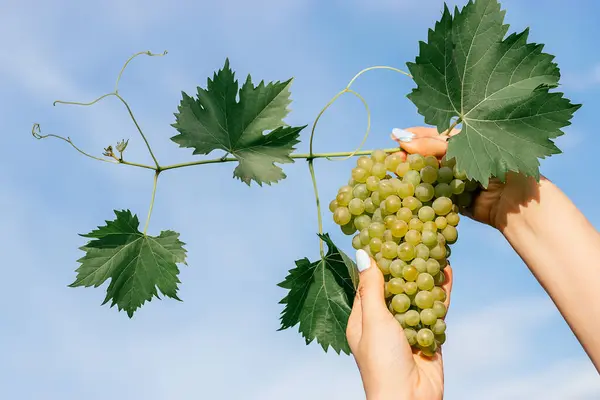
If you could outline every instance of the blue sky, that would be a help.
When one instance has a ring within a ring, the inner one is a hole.
[[[36,141],[30,136],[31,124],[40,122],[43,132],[69,136],[81,147],[95,154],[121,138],[129,138],[128,159],[147,163],[152,162],[125,111],[114,98],[88,108],[51,105],[55,99],[87,101],[111,90],[123,61],[138,50],[170,51],[165,58],[138,57],[126,71],[120,90],[131,105],[162,164],[192,160],[191,152],[179,149],[169,139],[176,132],[170,127],[182,90],[191,94],[228,56],[240,79],[250,72],[256,79],[281,80],[294,76],[291,124],[310,124],[322,106],[362,68],[377,64],[402,68],[415,57],[420,41],[440,14],[442,2],[397,0],[177,1],[107,0],[102,2],[5,0],[0,18],[1,133],[5,151],[0,160],[0,199],[3,288],[0,292],[0,398],[20,400],[113,399],[363,399],[358,372],[351,357],[326,354],[315,344],[307,347],[295,331],[276,332],[283,290],[276,287],[297,258],[318,256],[315,207],[308,171],[304,162],[284,166],[289,179],[271,187],[249,187],[231,179],[233,164],[186,168],[161,175],[150,233],[174,228],[187,244],[189,267],[182,268],[180,294],[184,302],[152,301],[131,319],[101,304],[104,289],[69,289],[84,240],[78,236],[112,218],[112,209],[128,208],[142,216],[146,214],[152,182],[150,171],[104,164],[82,157],[61,141]],[[502,237],[491,229],[463,219],[451,260],[456,274],[445,355],[448,399],[600,399],[600,379],[552,303]],[[531,40],[546,43],[546,51],[556,55],[563,74],[564,89],[572,101],[585,104],[558,143],[565,153],[544,161],[542,171],[564,190],[595,225],[599,227],[597,172],[592,165],[600,142],[594,130],[600,87],[600,56],[597,49],[599,3],[589,0],[573,2],[504,0],[511,31],[531,26]],[[420,125],[423,121],[405,95],[413,88],[409,78],[387,71],[377,71],[362,77],[355,85],[373,109],[373,131],[366,148],[390,147],[388,135],[392,128]],[[360,141],[367,120],[358,100],[349,97],[341,99],[321,120],[315,145],[318,152],[352,150]],[[322,200],[329,200],[348,175],[352,162],[321,162],[315,163]],[[336,230],[327,212],[324,226],[350,255],[350,241]],[[308,132],[304,132],[299,151],[306,151]]]

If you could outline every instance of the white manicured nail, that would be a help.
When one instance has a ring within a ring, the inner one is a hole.
[[[360,273],[367,269],[371,266],[371,260],[368,254],[365,250],[359,249],[356,253],[356,257],[357,267]]]
[[[414,134],[408,131],[398,128],[394,128],[392,131],[392,135],[398,140],[402,142],[410,142],[415,136]]]

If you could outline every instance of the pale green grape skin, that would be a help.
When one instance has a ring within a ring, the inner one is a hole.
[[[403,183],[401,180],[395,177],[388,179],[388,180],[396,192],[397,194],[398,189]]]
[[[437,229],[441,230],[445,228],[448,224],[447,220],[446,218],[442,216],[438,216],[435,220],[435,222]]]
[[[368,228],[364,228],[360,230],[359,237],[363,246],[367,246],[370,242],[371,238],[368,231]]]
[[[332,200],[329,204],[329,210],[333,213],[338,206],[338,204],[336,200]]]
[[[363,203],[364,203],[365,208],[365,212],[369,214],[373,214],[377,208],[376,207],[373,203],[372,198],[368,197],[370,198],[365,199]]]
[[[436,275],[440,272],[441,268],[439,261],[435,259],[431,258],[426,261],[426,269],[427,273],[431,275],[432,277]]]
[[[427,231],[423,231],[421,235],[421,240],[423,244],[427,246],[429,251],[429,256],[430,254],[430,249],[431,249],[438,245],[437,234],[437,232]]]
[[[419,274],[418,270],[414,266],[410,265],[407,265],[403,267],[402,275],[403,279],[407,282],[414,282],[417,278]]]
[[[432,308],[434,305],[434,301],[433,296],[431,292],[422,290],[417,293],[415,297],[415,302],[417,306],[418,307],[422,309]]]
[[[438,171],[438,182],[441,183],[445,183],[449,184],[454,178],[454,174],[452,169],[448,167],[441,167]]]
[[[443,197],[451,197],[453,193],[451,188],[449,184],[445,183],[439,183],[435,186],[434,190],[435,196],[436,198]]]
[[[445,154],[441,160],[441,165],[447,167],[451,168],[451,169],[455,166],[456,162],[455,158],[447,159],[446,156]]]
[[[421,181],[425,183],[432,184],[437,181],[437,169],[433,167],[429,166],[426,166],[420,171]]]
[[[395,311],[392,306],[391,301],[389,301],[388,304],[388,309],[390,313],[394,314],[395,312]]]
[[[379,207],[380,212],[383,217],[387,216],[389,213],[387,212],[386,201],[384,200],[383,199]]]
[[[370,195],[370,193],[366,185],[367,184],[362,183],[355,186],[352,193],[354,197],[363,200],[367,199]]]
[[[444,216],[445,216],[451,212],[453,203],[451,199],[446,197],[440,197],[436,199],[435,199],[432,205],[432,207],[437,215]]]
[[[397,219],[390,224],[390,229],[392,236],[396,238],[400,238],[404,237],[408,230],[408,225],[405,221]]]
[[[341,226],[346,224],[349,223],[352,217],[350,212],[347,207],[339,207],[334,211],[333,215],[333,219],[335,223]]]
[[[444,284],[446,279],[443,271],[439,271],[441,272],[434,276],[435,284],[436,286],[440,286]]]
[[[402,158],[397,154],[392,154],[387,156],[384,162],[385,167],[386,166],[387,170],[391,172],[395,172],[395,171],[398,166],[402,161]]]
[[[437,316],[433,310],[431,309],[425,309],[420,312],[420,316],[421,322],[425,325],[433,325],[435,324],[437,320]]]
[[[403,267],[407,265],[404,261],[398,259],[394,259],[390,265],[390,273],[393,277],[398,278],[402,278],[403,276]]]
[[[407,262],[412,260],[414,258],[415,254],[415,249],[413,245],[409,243],[403,242],[398,247],[397,254],[398,252],[398,257],[402,260]]]
[[[377,208],[373,214],[371,218],[372,218],[372,222],[376,222],[381,223],[383,224],[383,220],[382,213],[380,208]]]
[[[411,261],[410,265],[414,266],[420,274],[421,273],[426,272],[427,268],[427,264],[424,258],[416,258]]]
[[[365,214],[357,216],[354,220],[354,224],[356,228],[360,231],[361,231],[369,226],[371,222],[371,218],[368,215]]]
[[[407,160],[412,170],[420,171],[425,165],[425,160],[423,156],[419,154],[410,154],[407,156]]]
[[[445,333],[447,326],[445,322],[441,319],[437,319],[433,325],[432,325],[431,329],[435,336],[436,335],[440,335]]]
[[[407,311],[410,307],[410,301],[409,297],[404,294],[396,294],[392,299],[392,306],[395,311],[399,313],[403,313]]]
[[[409,243],[414,246],[415,246],[421,242],[421,234],[419,231],[415,230],[410,230],[405,234],[404,238],[405,242]]]
[[[371,198],[373,204],[377,207],[379,207],[381,203],[382,200],[378,191],[376,191],[372,193],[370,198]]]
[[[446,215],[446,218],[448,225],[455,226],[459,225],[460,217],[457,213],[453,212]]]
[[[357,167],[352,170],[352,171],[351,175],[353,180],[360,183],[364,183],[368,177],[369,176],[369,172],[362,168],[358,167]]]
[[[387,215],[384,219],[383,223],[388,229],[392,223],[397,219],[395,215]]]
[[[431,290],[434,286],[434,280],[432,276],[426,272],[423,272],[418,275],[416,282],[419,289],[427,291]]]
[[[369,235],[373,238],[382,238],[385,230],[385,226],[383,223],[379,222],[371,222],[371,223],[368,227]]]
[[[465,184],[462,180],[456,179],[454,179],[450,184],[451,190],[452,188],[452,193],[456,195],[463,193],[465,189]]]
[[[446,249],[442,246],[438,244],[438,245],[430,249],[430,258],[432,258],[438,260],[444,259],[446,256]]]
[[[419,347],[421,352],[423,356],[428,357],[434,357],[437,349],[437,346],[435,342],[430,346],[426,347]]]
[[[433,332],[429,329],[425,328],[421,328],[417,333],[417,342],[420,346],[424,347],[428,347],[432,345],[434,342],[434,336]]]
[[[384,243],[387,242],[395,242],[395,239],[389,229],[386,229],[384,232],[383,238],[382,238]]]
[[[421,243],[420,243],[415,246],[415,258],[420,258],[426,260],[429,258],[429,249],[425,244]],[[422,237],[425,233],[425,230],[423,234]]]
[[[366,181],[366,188],[370,191],[372,192],[378,190],[378,185],[379,187],[380,179],[377,177],[372,175],[368,177]]]
[[[387,157],[387,153],[386,153],[382,150],[375,150],[371,153],[371,157],[375,163],[383,163],[386,157]]]
[[[439,169],[439,164],[440,164],[438,160],[435,156],[431,156],[431,155],[425,157],[425,165],[437,169],[435,170]]]
[[[344,207],[348,205],[351,200],[352,200],[353,196],[351,191],[347,192],[343,192],[339,193],[336,197],[336,201],[337,201],[339,207]]]
[[[418,343],[416,338],[417,334],[416,330],[415,330],[411,328],[405,328],[404,331],[405,336],[410,346],[414,346]],[[407,326],[406,321],[406,314],[404,314],[404,322]]]
[[[377,261],[377,264],[379,268],[384,275],[388,275],[390,274],[390,270],[389,269],[391,264],[391,260],[383,258],[382,258]]]
[[[390,195],[390,196],[386,198],[385,203],[386,201],[386,208],[388,213],[396,213],[402,206],[402,201],[398,196],[394,195]]]
[[[417,326],[420,322],[420,315],[418,311],[414,310],[409,310],[405,312],[404,319],[406,325],[413,327]]]
[[[387,286],[390,293],[394,294],[394,295],[403,293],[404,291],[404,281],[402,278],[398,278],[394,277],[387,282]],[[390,273],[391,271],[391,264],[390,266]]]
[[[363,246],[362,242],[359,235],[355,235],[352,240],[352,245],[354,249],[358,250],[362,248]]]
[[[383,200],[392,195],[396,192],[393,186],[389,181],[390,180],[381,180],[379,184],[378,190],[380,197],[380,198],[383,203]]]
[[[439,246],[445,246],[446,244],[446,240],[444,236],[443,236],[441,232],[438,232],[438,242]]]
[[[445,343],[446,339],[446,335],[447,334],[443,333],[439,335],[435,335],[435,339],[439,345],[443,345]]]
[[[350,192],[350,194],[353,190],[353,185],[344,185],[346,186],[342,186],[338,191],[338,195],[339,193]]]
[[[419,201],[416,197],[410,196],[403,199],[403,206],[407,208],[412,211],[413,211],[421,207],[422,205],[421,201]]]
[[[406,172],[408,172],[410,170],[410,166],[408,162],[401,162],[398,166],[395,171],[398,176],[402,178],[403,177],[405,176]]]
[[[411,220],[413,215],[411,210],[410,209],[406,207],[402,207],[396,214],[397,218],[407,223]]]
[[[370,246],[371,251],[375,253],[380,252],[382,245],[383,244],[381,239],[378,237],[372,237],[369,243],[369,248]]]
[[[408,224],[409,230],[415,230],[420,232],[423,230],[424,224],[420,219],[416,218],[411,218],[411,219]]]
[[[434,221],[427,221],[423,223],[423,226],[422,230],[423,232],[427,231],[432,232],[434,233],[437,232],[437,226]]]
[[[417,171],[411,169],[404,174],[403,178],[403,182],[407,182],[412,184],[412,185],[416,187],[421,181],[420,173]]]
[[[388,290],[389,282],[385,282],[384,285],[384,297],[387,299],[392,296],[392,293]],[[390,310],[390,312],[393,312],[393,310]]]
[[[374,176],[378,177],[379,179],[383,179],[385,176],[387,171],[385,165],[382,163],[376,162],[373,166],[371,170],[371,174]]]
[[[418,289],[416,282],[412,281],[413,282],[405,282],[404,286],[404,290],[407,295],[412,296],[410,295],[414,295],[417,293]]]
[[[381,251],[384,257],[390,259],[395,259],[397,256],[397,250],[398,246],[395,242],[391,241],[386,241],[382,246]]]
[[[349,209],[350,213],[356,216],[363,214],[365,209],[363,200],[359,198],[354,198],[349,202],[348,207],[348,211]]]
[[[431,291],[435,301],[439,301],[443,302],[445,301],[447,297],[446,293],[441,287],[437,286],[435,286]]]
[[[435,217],[435,212],[433,208],[428,206],[424,206],[419,209],[418,214],[419,219],[424,222],[433,221]]]
[[[453,174],[456,179],[464,180],[468,179],[467,178],[466,172],[462,171],[459,170],[456,165],[454,165],[453,170]]]
[[[357,167],[359,167],[365,169],[365,170],[370,172],[371,169],[374,163],[372,159],[366,156],[362,156],[357,159]]]
[[[435,301],[432,305],[433,306],[430,306],[436,314],[438,318],[442,318],[446,317],[447,309],[443,302],[439,301]],[[424,292],[420,292],[418,293],[422,293]]]
[[[401,183],[396,190],[396,192],[400,198],[404,199],[406,198],[414,195],[415,187],[412,183],[408,182],[401,182]]]
[[[344,234],[349,236],[354,234],[357,230],[353,223],[352,219],[346,224],[341,226],[341,230]]]
[[[404,317],[404,313],[398,313],[394,315],[394,318],[398,321],[402,328],[406,328],[408,326],[405,324]]]
[[[373,253],[368,245],[367,245],[361,249],[363,250],[371,257],[373,257]]]
[[[458,238],[458,233],[457,228],[451,225],[449,225],[441,231],[442,234],[446,240],[447,243],[452,244],[456,242]]]

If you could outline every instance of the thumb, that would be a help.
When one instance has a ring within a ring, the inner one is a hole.
[[[386,307],[384,289],[385,281],[382,273],[376,264],[374,260],[370,258],[366,251],[361,249],[357,251],[356,257],[358,269],[360,273],[360,278],[358,289],[358,294],[360,299],[362,311],[363,331],[374,324],[375,321],[379,321],[388,316],[389,312],[388,308]]]

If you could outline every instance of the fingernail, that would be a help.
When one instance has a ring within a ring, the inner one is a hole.
[[[361,272],[362,272],[370,267],[371,263],[371,260],[369,256],[365,250],[359,249],[356,253],[356,257],[357,267],[360,273]]]
[[[392,131],[392,135],[398,140],[404,142],[410,142],[415,136],[414,134],[408,131],[398,128],[394,128]]]

